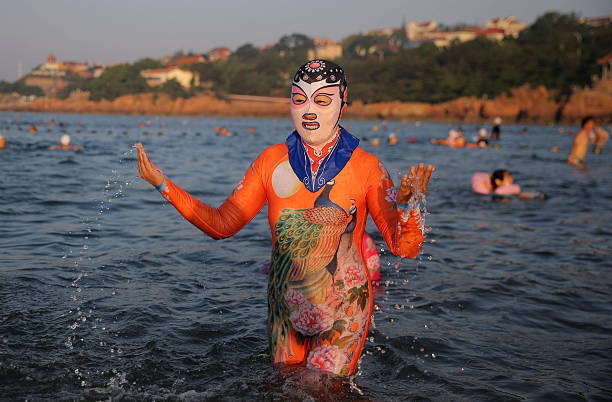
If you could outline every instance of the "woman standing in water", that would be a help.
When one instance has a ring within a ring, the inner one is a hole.
[[[295,129],[285,142],[266,148],[247,170],[246,174],[220,208],[214,208],[195,199],[167,178],[148,158],[142,144],[138,144],[139,173],[142,178],[154,185],[169,202],[190,222],[214,239],[229,238],[247,224],[268,201],[268,216],[273,241],[268,290],[268,324],[271,354],[274,364],[303,365],[345,376],[354,373],[366,339],[373,305],[372,286],[363,256],[361,244],[368,211],[392,252],[399,256],[414,258],[422,247],[423,237],[419,210],[409,210],[415,199],[426,193],[433,166],[411,166],[397,191],[382,162],[358,146],[359,140],[338,124],[347,104],[347,83],[343,69],[327,60],[313,60],[300,67],[294,76],[291,89],[291,115]]]

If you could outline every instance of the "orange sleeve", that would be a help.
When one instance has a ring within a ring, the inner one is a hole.
[[[214,208],[198,200],[167,178],[158,188],[160,192],[181,214],[188,221],[212,238],[216,240],[232,236],[245,226],[261,209],[265,204],[267,197],[261,176],[262,156],[260,156],[249,168],[242,180],[219,208]]]
[[[397,207],[396,200],[396,190],[392,181],[383,165],[376,159],[378,166],[371,168],[367,183],[366,198],[368,209],[376,225],[390,249],[395,255],[410,258],[415,258],[423,245],[423,235],[419,210],[405,211]]]

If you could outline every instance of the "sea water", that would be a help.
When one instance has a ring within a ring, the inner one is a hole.
[[[405,260],[391,255],[372,221],[366,225],[381,251],[381,287],[376,293],[373,321],[356,377],[347,383],[274,369],[270,362],[266,329],[266,276],[254,272],[269,259],[271,243],[265,208],[234,238],[214,242],[188,223],[148,184],[137,177],[135,143],[142,140],[152,161],[191,195],[216,206],[225,199],[264,147],[284,141],[291,129],[291,120],[1,113],[0,130],[9,141],[0,154],[0,393],[6,399],[227,399],[424,399],[441,400],[608,399],[612,397],[610,357],[612,325],[612,283],[609,260],[612,250],[612,162],[608,152],[587,155],[588,168],[580,170],[565,164],[573,138],[565,127],[529,125],[529,136],[522,136],[523,125],[503,125],[498,149],[454,149],[430,144],[430,138],[444,138],[455,123],[386,122],[387,130],[372,131],[381,121],[344,121],[356,137],[383,140],[379,148],[364,140],[360,145],[380,158],[396,181],[412,165],[422,161],[436,166],[427,194],[426,239],[419,257]],[[470,192],[470,176],[476,171],[490,171],[507,168],[524,189],[541,191],[549,197],[543,201],[497,200]],[[74,144],[86,147],[82,152],[48,150],[66,132]],[[396,146],[385,145],[386,134],[396,132],[400,140]],[[234,136],[217,136],[214,127],[226,127]],[[462,124],[468,138],[479,126]],[[28,133],[29,123],[37,124],[39,133]],[[56,126],[40,125],[54,118]]]

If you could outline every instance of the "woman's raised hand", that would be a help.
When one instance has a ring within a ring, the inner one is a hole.
[[[415,166],[411,166],[408,175],[403,176],[397,195],[397,203],[402,204],[408,203],[417,190],[422,194],[426,194],[429,181],[432,173],[435,169],[435,167],[429,164],[426,169],[424,164],[420,163],[416,169]]]
[[[158,186],[162,184],[164,180],[164,175],[161,169],[157,167],[154,163],[150,161],[143,146],[141,142],[137,142],[138,154],[138,162],[139,174],[141,178],[142,178],[154,186]]]

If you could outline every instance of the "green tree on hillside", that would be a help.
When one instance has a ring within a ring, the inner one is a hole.
[[[33,86],[25,84],[25,82],[21,80],[11,83],[2,80],[0,83],[0,93],[17,93],[21,95],[28,95],[43,96],[44,94],[41,88],[37,86]]]
[[[126,64],[110,67],[105,70],[99,78],[91,80],[81,88],[90,92],[90,99],[96,101],[103,99],[111,100],[124,95],[151,91],[145,80],[139,75],[142,70],[162,67],[160,62],[153,59],[147,58],[136,61],[134,64]]]

